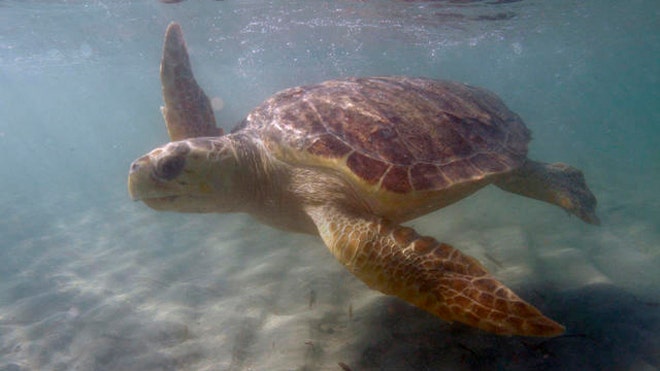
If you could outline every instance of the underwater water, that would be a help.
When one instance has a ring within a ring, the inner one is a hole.
[[[194,0],[171,3],[153,1],[0,0],[0,370],[609,370],[660,370],[660,121],[660,6],[656,0],[518,1],[320,1]],[[160,110],[159,64],[164,30],[170,21],[178,21],[184,30],[197,80],[209,95],[224,102],[215,117],[227,131],[261,101],[282,88],[347,76],[408,75],[456,80],[491,89],[523,117],[533,134],[529,156],[537,160],[565,162],[582,169],[599,202],[600,227],[590,226],[554,207],[489,187],[456,204],[409,223],[421,233],[438,238],[479,259],[498,278],[567,329],[566,335],[550,339],[501,337],[440,320],[400,300],[372,291],[335,261],[318,238],[275,230],[242,215],[160,213],[130,199],[125,185],[129,166],[134,159],[168,141]]]

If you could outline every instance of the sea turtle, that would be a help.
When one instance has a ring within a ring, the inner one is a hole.
[[[245,212],[270,225],[292,231],[319,235],[332,253],[348,270],[372,288],[403,299],[447,321],[458,321],[497,334],[533,336],[556,336],[565,330],[490,275],[477,260],[434,238],[422,236],[400,224],[448,205],[491,183],[507,191],[555,204],[591,224],[599,224],[595,214],[596,202],[580,171],[568,165],[539,163],[526,157],[530,133],[519,116],[509,110],[497,96],[486,90],[456,82],[404,77],[345,78],[280,91],[252,111],[229,135],[217,128],[209,100],[194,80],[180,26],[174,22],[167,28],[161,70],[165,106],[163,112],[171,141],[131,163],[128,189],[133,200],[140,200],[153,209],[186,212]]]

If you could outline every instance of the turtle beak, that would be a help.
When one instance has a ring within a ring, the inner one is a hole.
[[[151,161],[148,155],[136,159],[130,166],[128,181],[128,191],[130,196],[133,201],[138,201],[142,200],[140,186],[140,184],[146,184],[143,180],[144,176],[149,176],[148,171],[149,165]]]
[[[172,205],[179,197],[182,193],[168,181],[154,176],[154,169],[157,159],[155,156],[163,152],[159,148],[137,159],[130,165],[128,179],[128,193],[133,201],[142,201],[148,206],[158,210],[165,209],[170,210]],[[170,168],[170,172],[164,175],[178,174],[180,170],[177,166],[176,160]]]

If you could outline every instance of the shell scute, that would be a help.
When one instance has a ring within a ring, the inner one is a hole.
[[[472,165],[471,161],[468,159],[462,159],[441,166],[442,172],[444,175],[454,183],[460,182],[463,180],[478,179],[482,178],[483,172]]]
[[[298,132],[302,133],[306,136],[312,137],[321,134],[326,133],[326,128],[320,116],[315,111],[313,107],[304,101],[297,102],[295,99],[296,94],[288,97],[295,100],[288,106],[282,107],[279,111],[280,124],[285,127],[290,128],[296,128]]]
[[[351,152],[351,148],[335,136],[327,134],[320,136],[311,142],[313,143],[306,149],[310,154],[329,158],[341,158]]]
[[[382,179],[382,187],[388,190],[398,193],[406,193],[412,190],[412,185],[409,178],[408,167],[400,166],[392,166]]]
[[[376,184],[388,168],[388,166],[385,162],[377,160],[354,151],[347,159],[346,165],[357,175],[370,184]]]
[[[486,154],[478,153],[471,157],[471,161],[473,165],[485,173],[496,173],[504,171],[511,166],[492,157]]]
[[[275,95],[251,113],[245,126],[261,137],[274,154],[287,153],[283,160],[296,165],[333,168],[355,183],[358,187],[369,186],[401,194],[413,191],[442,190],[460,183],[470,182],[514,169],[525,161],[530,134],[520,118],[508,109],[496,95],[483,89],[455,82],[401,77],[377,77],[373,78],[353,78],[329,81],[320,84],[289,89]]]
[[[451,183],[444,175],[441,169],[439,169],[437,165],[423,163],[412,165],[410,176],[413,184],[412,184],[415,189],[442,189],[448,187]]]

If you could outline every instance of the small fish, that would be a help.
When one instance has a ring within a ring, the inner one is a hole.
[[[484,256],[496,264],[497,267],[498,265],[498,268],[503,268],[503,264],[498,260],[495,258],[490,254],[486,252],[485,251]]]
[[[313,309],[312,308],[316,301],[316,293],[314,289],[310,290],[309,303],[309,309]]]

